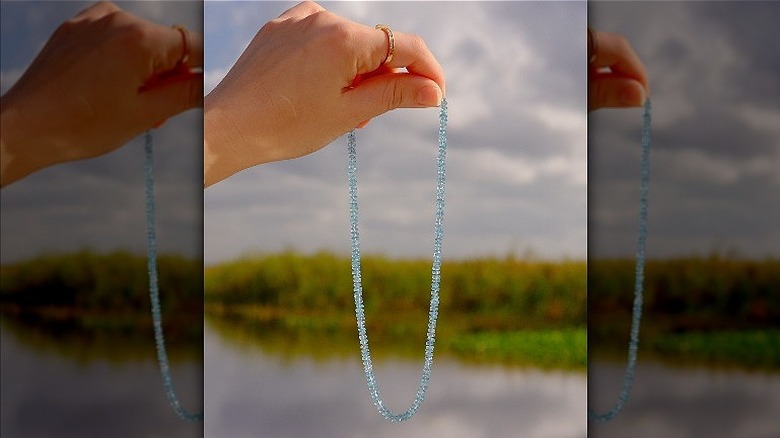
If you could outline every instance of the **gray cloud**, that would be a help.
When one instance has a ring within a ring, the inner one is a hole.
[[[749,257],[778,256],[780,252],[780,117],[780,47],[768,42],[780,40],[780,32],[773,23],[780,17],[780,5],[772,2],[594,2],[589,5],[590,24],[598,29],[626,36],[648,68],[653,104],[653,148],[651,154],[650,221],[649,254],[658,257],[727,252]],[[632,256],[636,239],[639,135],[641,127],[641,111],[599,111],[589,116],[589,166],[590,254]]]
[[[582,36],[585,25],[585,2],[338,2],[321,4],[346,18],[368,24],[387,23],[397,30],[421,35],[445,70],[449,105],[447,205],[445,223],[445,257],[462,257],[532,250],[544,257],[585,257],[585,49]],[[305,251],[327,249],[347,253],[349,244],[345,140],[342,136],[325,149],[309,157],[250,169],[205,191],[205,240],[207,264],[246,253],[294,248]],[[376,119],[358,133],[358,149],[361,225],[365,252],[379,252],[393,256],[429,256],[432,248],[433,204],[436,176],[435,166],[437,110],[397,110]],[[206,4],[206,74],[213,81],[231,65],[261,25],[291,5],[276,3]]]
[[[145,230],[143,172],[143,138],[139,137],[117,151],[95,159],[64,164],[42,170],[2,190],[0,197],[2,212],[1,240],[2,262],[7,263],[51,251],[66,252],[84,248],[105,251],[122,249],[140,253],[145,251]],[[180,253],[200,258],[202,251],[202,111],[187,112],[170,120],[161,128],[154,131],[158,237],[160,251]],[[2,2],[2,57],[3,91],[22,73],[57,26],[93,2]],[[180,23],[199,31],[202,23],[201,2],[120,2],[119,6],[142,17],[164,24]]]

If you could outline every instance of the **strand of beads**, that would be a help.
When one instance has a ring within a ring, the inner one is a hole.
[[[380,390],[373,369],[367,334],[362,290],[360,244],[358,221],[356,138],[354,129],[348,135],[348,169],[350,208],[351,259],[357,326],[362,361],[370,396],[379,413],[386,419],[395,423],[409,420],[418,410],[425,398],[432,370],[436,323],[438,314],[442,251],[445,185],[445,160],[447,144],[446,132],[447,120],[447,103],[443,98],[440,109],[440,120],[438,136],[437,172],[438,176],[436,192],[431,294],[423,370],[416,396],[410,407],[404,412],[399,414],[393,412],[385,406],[379,394]]]
[[[641,157],[640,170],[641,174],[640,191],[640,204],[635,273],[634,297],[627,364],[624,378],[621,390],[617,400],[613,406],[607,413],[599,414],[592,410],[587,411],[590,419],[599,422],[604,422],[614,419],[621,411],[628,401],[636,370],[639,335],[639,331],[642,313],[644,275],[645,257],[645,246],[647,234],[648,191],[649,179],[649,156],[651,141],[650,133],[651,123],[651,104],[649,98],[644,103],[643,125],[641,141]]]
[[[149,288],[157,356],[160,370],[166,395],[175,412],[185,421],[196,422],[203,420],[203,412],[193,414],[186,410],[180,403],[173,386],[163,331],[159,295],[157,268],[157,246],[154,219],[155,210],[154,193],[153,164],[152,135],[148,130],[145,135],[145,191],[146,213],[147,249],[147,264],[149,280]]]

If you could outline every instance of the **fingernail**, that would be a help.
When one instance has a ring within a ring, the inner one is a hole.
[[[434,86],[426,86],[418,90],[416,102],[419,105],[428,107],[432,107],[439,106],[441,101],[441,91],[438,87]]]

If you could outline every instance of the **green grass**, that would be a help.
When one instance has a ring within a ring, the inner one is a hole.
[[[653,351],[668,359],[680,362],[717,363],[722,366],[741,366],[750,368],[773,369],[780,369],[780,330],[776,329],[759,331],[754,330],[746,331],[693,332],[677,334],[665,334],[649,341]]]
[[[584,369],[586,352],[585,331],[586,265],[581,261],[528,261],[509,257],[444,262],[436,349],[437,355],[454,357],[464,361],[553,368]],[[206,268],[205,276],[206,312],[209,320],[227,337],[257,340],[264,350],[284,357],[305,354],[321,357],[354,355],[358,351],[350,262],[347,257],[326,253],[307,255],[287,252],[243,259]],[[368,255],[361,262],[366,316],[373,354],[377,357],[421,357],[425,340],[430,294],[431,269],[430,260],[400,260]]]
[[[468,361],[481,362],[498,362],[506,364],[547,368],[580,369],[585,369],[587,362],[587,338],[585,328],[579,329],[504,332],[490,332],[467,334],[451,340],[448,347],[454,354]]]
[[[135,346],[147,347],[153,338],[146,261],[146,257],[123,252],[100,254],[85,250],[70,254],[54,254],[37,257],[27,261],[7,265],[0,267],[0,310],[9,328],[21,336],[31,334],[37,344],[44,345],[46,336],[60,343],[79,346],[77,350],[87,350],[105,344],[106,348],[116,347],[119,339],[129,349]],[[203,327],[203,292],[202,261],[161,254],[158,258],[160,299],[166,338],[173,349],[185,349],[202,351]]]
[[[591,356],[625,357],[631,314],[634,264],[632,260],[606,260],[550,262],[504,258],[444,261],[437,351],[467,361],[484,361],[520,365],[584,367],[585,343]],[[202,338],[201,314],[205,311],[210,322],[231,339],[241,338],[283,355],[355,354],[357,346],[349,257],[325,253],[309,255],[287,252],[243,259],[204,268],[200,261],[160,256],[160,284],[166,334],[176,343]],[[737,260],[713,256],[668,260],[652,260],[647,263],[640,357],[708,364],[779,369],[780,360],[780,260]],[[64,332],[89,339],[96,330],[118,335],[151,332],[145,258],[122,252],[101,254],[84,251],[73,254],[51,255],[0,267],[0,311],[28,330],[50,327],[48,334],[55,337]],[[424,342],[430,291],[430,260],[400,260],[368,255],[363,258],[364,299],[371,341],[378,356],[420,356]],[[586,318],[589,332],[585,342]]]
[[[714,255],[707,257],[647,261],[646,269],[643,317],[640,335],[640,357],[651,357],[673,362],[719,366],[738,366],[747,368],[780,369],[780,259],[753,260],[736,260]],[[633,294],[634,261],[630,260],[592,260],[589,264],[588,330],[590,345],[589,351],[593,356],[624,358],[628,340]]]
[[[471,328],[477,330],[503,330],[571,327],[584,325],[586,320],[586,264],[581,261],[549,262],[491,258],[465,261],[444,261],[442,275],[440,311],[453,315],[468,315]],[[315,311],[320,312],[353,312],[354,306],[349,258],[326,253],[304,255],[289,252],[244,259],[205,268],[205,302],[226,305],[243,305],[248,304],[273,307],[292,313]],[[378,256],[364,256],[362,264],[365,309],[368,316],[427,311],[430,297],[431,260],[396,260]]]

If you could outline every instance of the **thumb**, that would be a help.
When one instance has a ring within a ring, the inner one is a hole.
[[[355,109],[357,119],[363,121],[379,115],[396,108],[415,108],[434,107],[440,105],[442,97],[442,92],[438,85],[432,80],[422,76],[406,73],[391,73],[377,76],[361,81],[359,85],[345,92],[350,107]]]
[[[189,72],[170,77],[158,82],[154,86],[143,91],[140,96],[144,110],[153,123],[159,123],[170,117],[192,108],[203,107],[203,74]]]
[[[612,108],[635,107],[642,106],[646,97],[646,91],[642,83],[634,79],[610,75],[605,75],[602,77],[598,77],[591,79],[589,84],[588,103],[589,111],[601,108]]]

